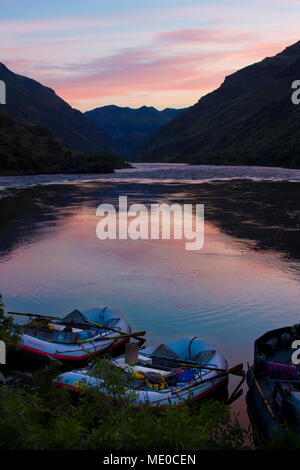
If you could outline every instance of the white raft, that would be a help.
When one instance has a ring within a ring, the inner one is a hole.
[[[35,316],[32,314],[30,319],[26,324],[18,325],[21,330],[21,344],[19,344],[21,354],[28,359],[38,360],[42,359],[50,359],[75,362],[88,359],[92,355],[100,354],[104,351],[109,350],[129,341],[130,327],[126,319],[117,311],[107,307],[87,310],[82,313],[77,310],[75,310],[62,319],[44,316]]]
[[[220,386],[227,384],[228,376],[226,372],[228,364],[221,352],[212,343],[197,337],[192,338],[183,338],[156,346],[152,346],[139,351],[137,364],[131,366],[125,362],[125,355],[112,360],[112,364],[130,374],[140,378],[144,376],[146,380],[128,389],[128,393],[134,393],[136,404],[141,405],[145,404],[161,408],[169,404],[178,406],[188,399],[199,399],[212,392]],[[104,380],[98,377],[93,377],[91,372],[92,368],[85,368],[61,374],[55,380],[55,385],[69,388],[76,392],[82,391],[87,387],[96,387],[106,393]],[[153,377],[162,377],[159,386],[149,382]]]

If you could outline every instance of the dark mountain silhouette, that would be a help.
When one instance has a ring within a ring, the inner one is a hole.
[[[233,164],[300,167],[300,107],[293,104],[291,100],[292,91],[291,86],[294,80],[300,79],[300,41],[275,56],[266,58],[260,62],[246,67],[227,77],[218,89],[201,98],[198,102],[150,136],[138,153],[137,158],[142,161],[154,161],[187,162],[197,164]]]
[[[68,149],[63,148],[59,140],[55,138],[47,128],[42,126],[29,124],[21,124],[8,115],[5,110],[5,105],[1,105],[0,110],[0,175],[28,174],[45,173],[96,173],[113,172],[113,169],[125,166],[125,163],[116,157],[110,155],[98,154],[85,154]]]
[[[150,134],[160,127],[173,119],[184,110],[180,109],[167,108],[161,111],[153,107],[143,106],[137,109],[133,109],[128,107],[120,107],[113,105],[109,106],[99,107],[85,113],[92,120],[103,128],[109,135],[113,137],[114,141],[118,147],[120,155],[127,158],[132,157]]]
[[[71,149],[88,153],[100,152],[109,153],[116,153],[113,141],[109,135],[102,129],[81,112],[73,108],[62,99],[51,89],[34,80],[14,73],[8,69],[5,65],[0,63],[0,80],[5,81],[7,94],[5,109],[11,117],[23,124],[30,124],[47,127],[55,137],[61,141],[62,145]]]

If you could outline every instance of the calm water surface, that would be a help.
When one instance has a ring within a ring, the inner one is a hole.
[[[75,308],[84,309],[100,305],[110,305],[124,312],[135,330],[146,329],[150,344],[186,335],[207,337],[220,347],[231,365],[252,360],[254,339],[267,330],[299,321],[300,261],[300,171],[271,168],[226,167],[149,164],[139,164],[137,169],[120,171],[113,175],[96,176],[82,175],[37,176],[0,178],[0,212],[1,216],[0,241],[0,289],[8,309],[62,315]],[[128,203],[142,202],[146,205],[157,202],[201,203],[205,204],[205,243],[202,251],[185,251],[185,240],[120,240],[99,240],[96,236],[96,207],[103,202],[117,204],[119,195],[128,195]],[[248,423],[243,398],[234,404],[234,409],[241,411],[242,422]]]

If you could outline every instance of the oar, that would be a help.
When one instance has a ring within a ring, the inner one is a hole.
[[[261,388],[261,387],[255,376],[251,366],[247,363],[248,368],[253,377],[254,382],[260,394],[267,409],[273,418],[274,418],[274,415],[271,407]]]
[[[121,331],[115,328],[100,324],[91,321],[87,321],[87,323],[94,325],[101,329],[106,329],[114,332],[120,334],[118,335],[127,336],[133,336],[131,337],[144,336],[146,333],[146,331],[143,331],[134,333],[130,333],[128,334]]]
[[[206,383],[209,381],[220,378],[229,374],[236,375],[240,376],[244,378],[245,377],[245,373],[243,369],[243,364],[238,364],[238,365],[231,368],[227,370],[221,369],[223,372],[220,374],[207,378],[203,380],[199,380],[191,383],[179,389],[172,391],[172,394],[180,392],[195,386]]]
[[[48,319],[63,320],[58,317],[47,315],[36,314],[28,313],[12,312],[8,312],[8,314],[14,315],[18,315],[31,317],[38,318],[46,318]],[[86,320],[85,321],[85,322],[96,326],[102,329],[105,329],[110,330],[114,332],[119,332],[119,330],[114,328],[103,325]]]
[[[41,318],[52,319],[58,320],[60,318],[53,316],[27,313],[13,312],[8,312],[8,314],[15,315],[19,315],[37,318]],[[115,332],[121,335],[128,336],[128,335],[129,334],[120,332],[118,329],[104,325],[93,322],[86,320],[86,323],[88,323],[98,327],[99,328],[109,330],[113,332]],[[131,334],[132,337],[139,336],[143,336],[146,334],[146,330],[145,332],[139,332]]]
[[[122,338],[131,337],[135,339],[140,339],[140,337],[145,335],[147,331],[143,331],[132,333],[127,334],[122,332],[115,328],[110,327],[93,322],[87,320],[86,322],[93,325],[97,326],[98,328],[105,329],[109,330],[113,332],[118,333],[119,336],[115,337],[105,337],[101,339],[104,340],[110,340]],[[53,319],[57,319],[59,318],[53,316],[27,313],[13,312],[8,312],[8,314],[15,315],[19,315],[37,318]],[[93,341],[96,340],[92,338],[86,340],[78,341],[79,344]]]
[[[59,318],[54,316],[46,315],[34,314],[28,313],[12,312],[8,312],[8,314],[15,315],[19,315],[37,318],[46,318],[48,319],[63,320]],[[98,328],[110,330],[117,333],[121,333],[120,332],[118,329],[103,325],[87,320],[84,322],[97,326]]]
[[[13,315],[19,315],[31,317],[38,318],[54,319],[58,319],[58,317],[51,316],[47,315],[34,314],[28,313],[12,312],[8,312],[8,314]]]
[[[87,320],[87,324],[88,323],[97,327],[101,329],[104,329],[112,331],[117,333],[121,333],[119,329],[111,327],[101,324]]]
[[[78,343],[84,343],[93,341],[106,340],[110,340],[123,338],[130,337],[137,339],[140,339],[140,337],[145,335],[146,333],[146,331],[139,331],[141,332],[129,333],[124,333],[120,332],[119,336],[108,337],[96,338],[98,339],[92,338],[84,340],[79,340]]]
[[[208,366],[206,366],[199,364],[199,366],[195,366],[195,368],[203,369],[206,370],[211,371],[215,371],[223,373],[223,372],[229,374],[240,376],[242,377],[244,374],[243,368],[243,364],[241,363],[235,366],[230,369],[224,369]],[[182,366],[189,365],[189,364],[180,362],[179,364]]]
[[[209,366],[203,365],[196,361],[187,360],[183,361],[179,359],[176,359],[163,356],[149,354],[147,357],[160,359],[167,360],[171,362],[175,362],[179,365],[189,367],[187,366],[192,366],[196,368],[207,370],[222,372],[227,372],[227,370],[225,369]],[[235,366],[229,370],[236,371],[234,375],[238,375],[242,376],[242,374],[237,372],[241,372],[243,369],[243,365],[242,363]]]
[[[177,359],[172,357],[162,356],[161,355],[145,354],[146,356],[150,358],[166,360],[168,361],[181,363],[183,362],[187,365],[199,365],[199,362],[195,361],[188,360],[182,361],[181,359]]]

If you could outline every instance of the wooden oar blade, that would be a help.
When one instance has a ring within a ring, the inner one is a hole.
[[[132,338],[139,339],[146,334],[146,331],[142,331],[138,332],[130,333],[118,332],[117,336],[111,336],[111,337],[104,336],[100,339],[103,341],[110,340],[122,339],[127,338]],[[99,337],[98,339],[90,338],[91,339],[83,340],[79,340],[78,343],[83,343],[88,342],[99,341]]]
[[[146,330],[143,331],[132,333],[128,336],[135,337],[133,338],[138,337],[145,336],[146,332]]]
[[[242,377],[246,374],[245,373],[242,362],[241,363],[237,365],[229,369],[228,369],[227,373],[229,374],[238,376]]]

